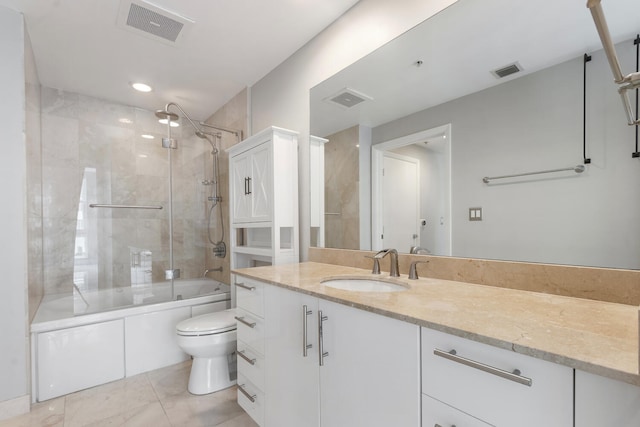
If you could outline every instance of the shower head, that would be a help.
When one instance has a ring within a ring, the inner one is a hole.
[[[163,119],[167,119],[171,121],[176,121],[180,118],[177,114],[170,112],[165,108],[164,110],[160,109],[161,110],[156,110],[155,114],[157,118]]]

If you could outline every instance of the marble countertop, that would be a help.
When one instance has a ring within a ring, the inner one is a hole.
[[[556,363],[640,386],[639,359],[639,308],[634,306],[547,294],[430,278],[411,280],[405,275],[393,280],[411,287],[406,291],[386,293],[345,291],[323,285],[321,281],[331,277],[356,276],[390,279],[386,272],[376,276],[363,269],[311,262],[296,264],[237,269],[233,273],[361,309]]]

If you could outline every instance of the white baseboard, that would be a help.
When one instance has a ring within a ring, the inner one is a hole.
[[[0,421],[17,416],[30,412],[30,405],[31,399],[29,395],[25,395],[20,397],[0,402]]]

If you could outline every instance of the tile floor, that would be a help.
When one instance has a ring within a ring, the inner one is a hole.
[[[147,427],[181,426],[258,427],[251,418],[241,409],[236,400],[236,387],[203,396],[191,395],[187,390],[191,361],[183,363],[142,374],[33,405],[30,413],[8,420],[0,421],[0,427],[33,427],[37,426],[56,427],[108,426]]]

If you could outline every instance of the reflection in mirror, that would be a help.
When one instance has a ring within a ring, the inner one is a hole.
[[[636,194],[640,175],[640,160],[631,156],[636,132],[628,125],[596,31],[584,1],[560,0],[546,10],[534,2],[498,0],[479,2],[462,0],[310,90],[312,135],[324,138],[324,207],[312,206],[312,214],[325,219],[312,233],[312,244],[326,247],[376,250],[391,246],[408,253],[411,246],[419,246],[436,255],[640,269],[640,197]],[[640,29],[640,15],[627,12],[634,9],[632,0],[623,0],[603,5],[623,70],[635,70],[636,50],[632,40]],[[442,164],[425,154],[437,145],[416,140],[423,150],[393,144],[442,126],[449,128],[450,171],[443,171]],[[409,184],[385,184],[386,159],[402,159],[430,181],[413,178],[418,196],[408,197]],[[573,167],[586,164],[582,174],[567,171],[482,182],[482,178]],[[491,72],[516,63],[520,71],[500,78]],[[411,214],[410,218],[385,219],[385,209]],[[398,224],[408,226],[400,240],[391,230]],[[588,63],[583,59],[586,52],[593,58]]]

